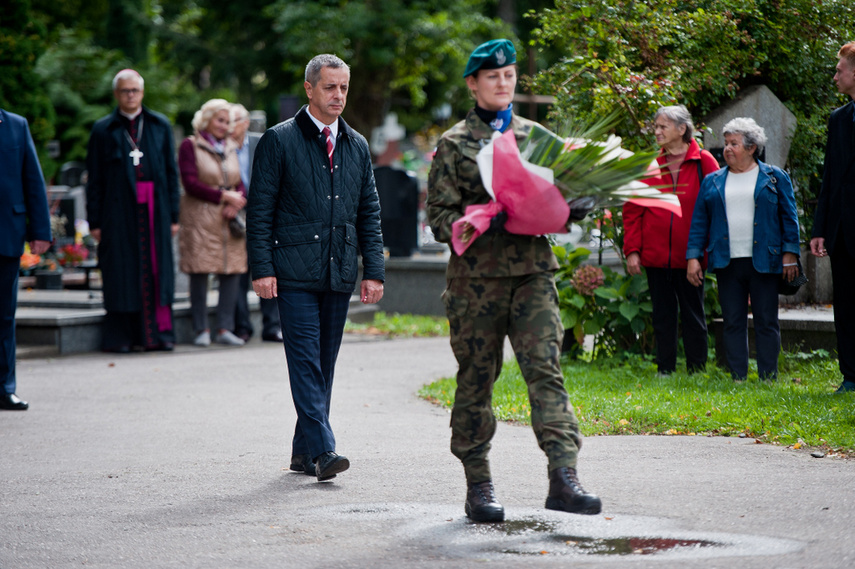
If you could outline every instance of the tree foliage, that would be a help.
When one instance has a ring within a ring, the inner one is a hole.
[[[12,0],[6,3],[0,15],[0,107],[20,115],[28,119],[31,133],[43,162],[50,163],[44,148],[45,143],[53,137],[55,115],[53,106],[45,91],[43,82],[35,70],[37,61],[46,49],[46,31],[43,25],[32,17],[32,11],[28,0]],[[51,175],[49,168],[45,173]]]
[[[799,119],[788,162],[804,211],[803,222],[811,223],[810,203],[819,189],[827,117],[833,108],[845,102],[831,82],[838,47],[852,38],[855,16],[851,2],[836,0],[605,0],[596,4],[578,0],[556,0],[554,8],[544,10],[536,16],[540,26],[534,33],[537,43],[559,48],[566,56],[542,72],[533,81],[537,91],[553,94],[558,98],[552,116],[557,119],[590,114],[601,114],[620,106],[627,116],[619,130],[628,147],[647,148],[652,142],[649,121],[658,106],[685,103],[698,123],[708,112],[732,98],[742,88],[754,84],[766,84]]]

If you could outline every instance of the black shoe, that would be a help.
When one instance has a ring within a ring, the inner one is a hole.
[[[319,456],[315,461],[315,471],[318,481],[324,481],[332,478],[337,474],[343,472],[349,468],[349,462],[347,458],[330,451],[327,451]]]
[[[131,351],[131,345],[121,345],[114,347],[109,348],[105,348],[101,351],[108,353],[129,354]]]
[[[492,483],[490,480],[484,482],[468,485],[466,502],[465,503],[465,514],[472,520],[476,522],[504,522],[504,509],[502,505],[498,503]]]
[[[315,476],[315,466],[309,454],[301,454],[291,456],[290,470],[298,472],[303,472],[308,475]]]
[[[545,505],[546,509],[591,515],[600,513],[602,508],[601,500],[596,495],[587,493],[581,486],[578,480],[576,470],[568,467],[560,467],[550,472],[550,490]]]
[[[0,409],[4,410],[23,411],[28,409],[28,403],[18,398],[16,394],[5,394],[0,397]]]
[[[266,334],[262,335],[262,341],[273,342],[283,343],[283,336],[281,330],[277,330],[274,334]]]
[[[835,392],[837,394],[851,392],[855,391],[855,381],[845,380],[842,383]]]

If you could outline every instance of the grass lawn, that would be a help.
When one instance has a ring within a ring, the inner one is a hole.
[[[714,364],[712,351],[707,373],[690,375],[682,371],[666,377],[658,376],[651,356],[631,356],[592,361],[568,360],[563,362],[565,382],[583,434],[587,436],[605,434],[728,436],[749,436],[760,441],[802,448],[816,447],[830,454],[855,456],[855,393],[837,395],[833,393],[841,380],[836,359],[823,350],[812,353],[783,353],[779,360],[779,379],[774,382],[758,381],[754,361],[746,382],[733,382],[728,373]],[[448,323],[445,318],[379,313],[372,324],[346,324],[346,332],[386,335],[392,337],[448,336]],[[525,384],[514,360],[506,362],[494,391],[494,409],[500,420],[530,424],[530,410]],[[420,396],[448,408],[453,404],[456,384],[454,377],[440,379],[422,388]]]
[[[394,313],[390,314],[380,311],[375,314],[374,321],[370,323],[356,324],[347,321],[345,328],[345,333],[351,333],[377,335],[384,335],[390,337],[422,337],[449,336],[449,327],[447,319],[430,316],[426,316]]]
[[[833,391],[841,381],[836,360],[821,352],[814,354],[782,354],[779,367],[780,379],[774,382],[758,381],[755,371],[746,382],[734,382],[725,371],[710,363],[706,373],[689,375],[684,372],[662,377],[657,375],[655,363],[644,357],[614,358],[592,362],[567,360],[563,364],[566,386],[575,409],[582,433],[587,436],[603,434],[738,436],[753,437],[760,441],[796,447],[817,447],[828,454],[855,455],[855,394],[834,395]],[[530,409],[525,385],[515,361],[506,362],[494,391],[494,408],[498,419],[530,424]],[[454,378],[444,378],[424,387],[419,395],[448,408],[453,404],[456,383]]]

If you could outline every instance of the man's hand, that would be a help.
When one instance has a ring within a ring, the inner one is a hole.
[[[90,234],[94,240],[100,243],[101,239],[101,229],[90,229]]]
[[[814,256],[821,257],[827,256],[827,251],[825,247],[825,239],[822,237],[815,237],[811,239],[810,244],[811,252]]]
[[[360,298],[363,304],[373,304],[379,302],[383,296],[384,288],[383,282],[369,279],[361,281],[361,291]]]
[[[33,254],[40,255],[47,252],[50,248],[52,242],[40,240],[34,240],[30,242],[30,252]]]
[[[254,280],[252,282],[253,289],[260,298],[269,299],[277,297],[277,282],[276,277],[265,277]]]
[[[179,232],[180,228],[180,224],[176,223],[172,224],[171,223],[170,229],[171,227],[171,236],[173,237]]]
[[[699,259],[689,259],[687,266],[687,279],[692,285],[698,287],[703,285],[703,271]]]
[[[641,274],[642,268],[640,262],[640,253],[634,252],[627,255],[626,260],[626,272],[631,276]]]

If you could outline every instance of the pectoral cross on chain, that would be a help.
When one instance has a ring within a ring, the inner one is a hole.
[[[144,157],[144,153],[137,148],[134,148],[129,154],[130,157],[132,157],[134,166],[139,166],[140,162],[140,158]]]

